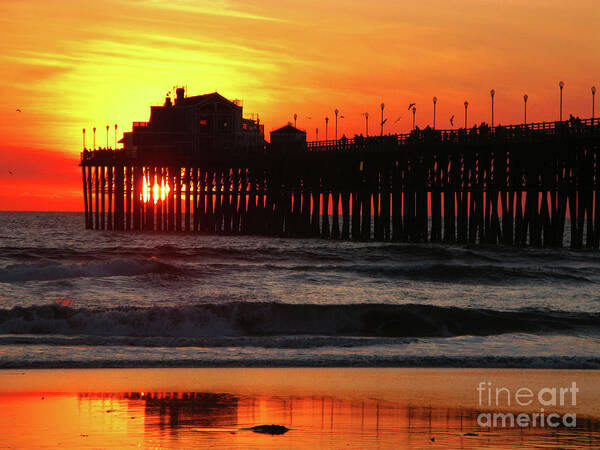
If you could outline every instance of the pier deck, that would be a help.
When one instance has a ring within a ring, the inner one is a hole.
[[[84,150],[81,159],[86,227],[107,230],[263,234],[296,237],[318,236],[335,239],[419,242],[476,243],[562,247],[565,242],[565,225],[570,218],[569,245],[574,248],[599,248],[600,237],[600,119],[572,120],[567,121],[453,130],[416,130],[409,134],[363,137],[306,143],[301,148],[267,147],[243,151],[182,153],[141,150]]]

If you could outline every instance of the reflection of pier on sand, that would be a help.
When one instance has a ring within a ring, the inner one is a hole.
[[[433,442],[449,448],[494,447],[500,444],[506,447],[549,446],[587,446],[594,448],[600,445],[600,419],[578,418],[577,429],[526,428],[484,430],[477,425],[477,409],[449,408],[405,404],[374,398],[355,400],[321,396],[240,396],[216,393],[171,393],[157,392],[147,393],[133,392],[116,394],[78,394],[79,410],[98,411],[112,411],[111,421],[127,424],[138,414],[143,420],[143,432],[148,436],[154,436],[167,447],[177,441],[187,447],[212,442],[226,447],[237,446],[244,448],[269,446],[278,447],[297,444],[306,446],[314,444],[330,448],[351,444],[363,448],[373,446],[393,446],[420,447]],[[292,429],[288,435],[280,437],[262,437],[243,429],[260,424],[281,424]]]
[[[120,371],[62,371],[53,378],[59,383],[48,390],[38,390],[35,377],[50,379],[33,371],[3,374],[1,380],[26,387],[26,391],[0,389],[0,444],[21,448],[48,446],[107,448],[141,447],[146,448],[307,448],[469,448],[600,448],[600,422],[596,400],[597,373],[542,371],[536,375],[539,385],[564,385],[565,377],[576,380],[584,394],[575,410],[563,409],[556,412],[577,412],[577,428],[526,427],[484,429],[477,424],[477,416],[482,411],[521,412],[512,408],[487,409],[478,407],[475,388],[479,379],[493,379],[497,385],[514,386],[531,379],[531,371],[516,371],[408,369],[228,369],[136,370],[127,369]],[[272,424],[283,425],[291,431],[277,436],[252,432],[246,428]],[[182,391],[170,390],[166,386],[182,385]],[[122,390],[125,385],[135,386],[136,390]],[[150,388],[144,391],[136,389],[144,385]],[[72,380],[81,385],[76,390]],[[528,381],[532,388],[538,386],[532,381]]]
[[[6,428],[0,442],[28,445],[35,429],[41,433],[35,438],[52,445],[62,442],[69,447],[121,447],[136,446],[160,448],[187,448],[213,446],[224,448],[289,448],[315,446],[329,448],[352,446],[356,448],[421,448],[433,444],[447,448],[481,448],[575,447],[597,448],[600,444],[600,420],[578,418],[577,429],[553,428],[500,429],[484,430],[477,425],[477,411],[472,409],[403,404],[375,398],[347,399],[324,396],[241,396],[219,393],[130,392],[126,393],[83,393],[67,396],[47,396],[42,402],[39,396],[20,397],[18,409],[30,407],[33,414],[28,427],[30,433],[19,438]],[[282,436],[263,435],[242,429],[263,424],[280,424],[292,429]],[[59,413],[61,419],[59,427],[48,427],[38,421]]]

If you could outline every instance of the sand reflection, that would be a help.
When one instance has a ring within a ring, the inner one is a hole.
[[[213,446],[221,448],[432,448],[554,448],[559,447],[600,448],[600,417],[597,413],[596,392],[598,373],[594,372],[509,371],[381,369],[306,369],[201,369],[48,371],[0,374],[4,388],[0,390],[0,445],[20,448],[61,447],[74,448],[203,448]],[[498,382],[536,380],[540,383],[557,383],[576,378],[584,393],[575,428],[502,428],[482,429],[477,422],[477,415],[484,410],[477,407],[474,387],[481,376],[493,376]],[[255,433],[248,428],[271,424],[286,426],[290,431],[280,435]],[[188,389],[172,389],[178,385]]]

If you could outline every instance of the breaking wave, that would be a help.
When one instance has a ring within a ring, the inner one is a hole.
[[[503,311],[410,304],[401,305],[381,304],[356,304],[330,305],[232,302],[216,304],[201,304],[192,306],[139,308],[131,307],[93,309],[89,308],[74,308],[56,304],[0,309],[0,334],[65,335],[198,338],[208,336],[216,337],[231,336],[298,336],[383,337],[409,338],[416,337],[449,337],[465,335],[492,335],[515,332],[536,333],[565,332],[597,332],[600,328],[600,313],[570,312],[528,308],[512,311]]]
[[[593,276],[597,275],[597,271],[586,269],[556,266],[552,268],[544,267],[540,268],[508,267],[497,265],[474,265],[435,263],[431,264],[396,265],[299,265],[286,267],[271,265],[266,265],[267,269],[275,270],[283,268],[287,270],[299,272],[349,272],[373,277],[390,278],[400,278],[413,280],[468,283],[499,283],[529,281],[553,281],[587,283],[594,283]]]
[[[107,261],[97,261],[82,263],[69,263],[43,262],[8,265],[0,270],[0,282],[10,283],[30,281],[45,281],[70,278],[91,277],[134,276],[150,273],[160,273],[174,270],[173,266],[154,259],[114,259]]]
[[[274,357],[230,359],[218,358],[152,358],[146,359],[134,358],[97,358],[84,360],[78,359],[60,358],[49,360],[16,359],[0,360],[0,369],[99,368],[150,368],[199,367],[312,367],[413,367],[472,368],[559,369],[579,370],[584,369],[600,370],[600,357],[546,356],[535,356],[513,357],[509,356],[451,357],[440,356],[424,357],[414,356],[400,357],[341,355],[334,357],[328,355],[324,357],[315,356],[308,358],[278,358]]]

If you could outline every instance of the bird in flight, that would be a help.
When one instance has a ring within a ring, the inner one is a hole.
[[[12,171],[8,171],[8,172],[12,177],[13,173]]]
[[[16,109],[16,112],[20,112],[18,113],[22,112],[21,109]]]
[[[409,110],[414,106],[417,104],[415,103],[410,103],[408,107],[408,111]]]
[[[399,117],[395,120],[394,124],[400,121],[402,117],[401,115],[400,117]]]
[[[387,118],[385,119],[381,122],[381,125],[384,125],[387,121],[388,119]]]
[[[453,127],[453,125],[454,115],[452,115],[450,119],[450,122]]]

